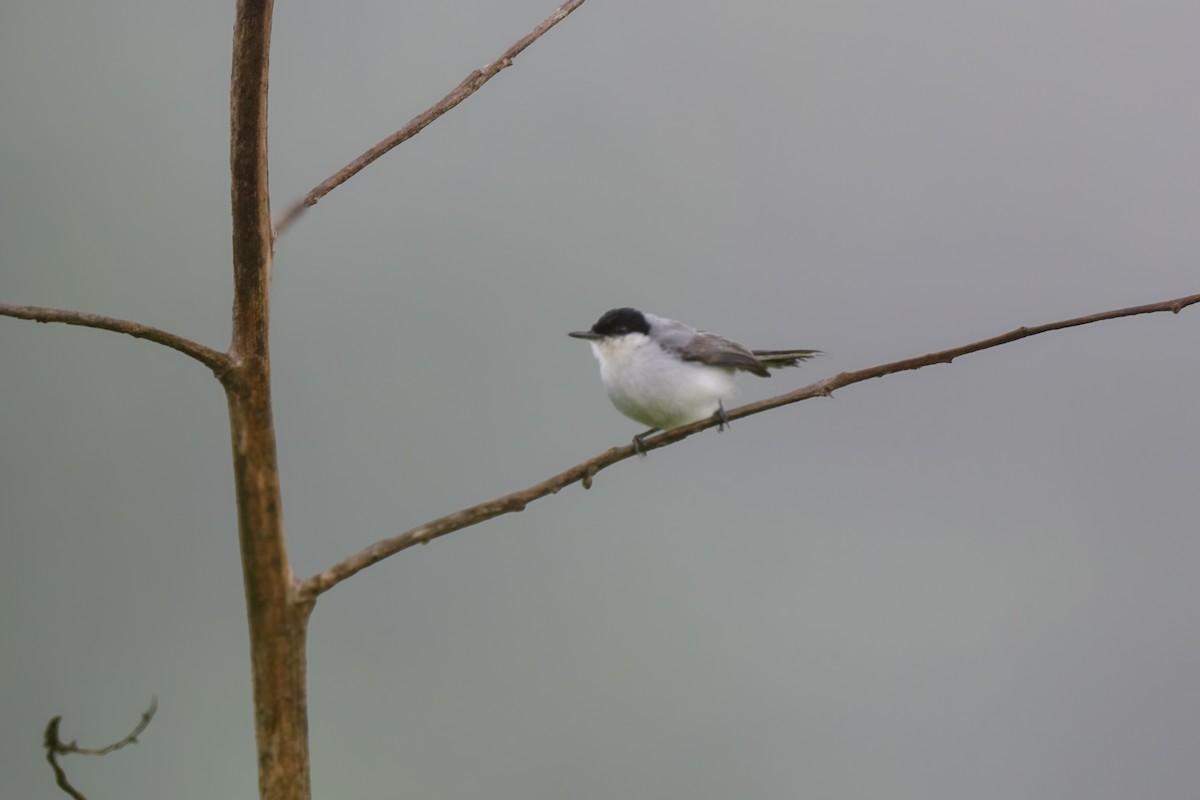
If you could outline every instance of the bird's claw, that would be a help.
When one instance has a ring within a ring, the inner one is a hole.
[[[655,433],[657,429],[651,429],[633,437],[632,441],[636,454],[640,457],[646,457],[647,453],[644,447],[644,438]]]

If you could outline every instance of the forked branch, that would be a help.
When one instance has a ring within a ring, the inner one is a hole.
[[[150,341],[173,349],[191,357],[213,370],[219,377],[228,370],[231,361],[227,355],[175,334],[153,327],[130,321],[77,311],[31,306],[0,304],[0,315],[46,323],[54,322],[111,331]]]
[[[59,736],[59,729],[62,719],[61,715],[52,718],[46,727],[43,746],[46,751],[46,758],[54,770],[57,785],[66,793],[76,800],[87,800],[68,780],[64,770],[58,762],[58,756],[75,753],[87,755],[102,756],[137,742],[137,737],[146,729],[157,709],[157,697],[152,697],[151,703],[132,732],[122,739],[101,748],[83,748],[78,746],[74,740],[68,743],[62,742]]]
[[[362,570],[413,545],[425,543],[451,532],[474,525],[500,515],[521,511],[530,503],[577,482],[589,489],[593,477],[601,470],[635,455],[632,444],[608,450],[528,488],[455,512],[375,543],[360,552],[301,582],[299,589],[302,596],[313,598]],[[726,411],[727,419],[739,419],[818,396],[830,396],[834,390],[871,379],[936,364],[948,364],[960,356],[992,348],[1043,333],[1123,317],[1162,312],[1179,313],[1182,309],[1200,302],[1200,293],[1172,300],[1104,312],[1031,327],[1025,327],[966,345],[852,372],[844,372],[794,391]],[[658,434],[643,441],[643,450],[659,449],[719,424],[718,419],[712,418]]]
[[[314,205],[327,194],[392,149],[417,134],[441,116],[462,102],[502,70],[512,65],[514,59],[525,49],[581,5],[585,0],[567,0],[530,32],[516,42],[495,60],[472,72],[453,90],[439,101],[411,120],[404,126],[375,145],[311,190],[302,198],[291,205],[275,222],[274,231],[276,237],[307,208]]]

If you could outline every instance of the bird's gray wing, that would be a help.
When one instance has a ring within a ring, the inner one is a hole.
[[[740,345],[717,335],[705,332],[699,332],[677,351],[684,361],[692,361],[711,366],[737,369],[747,371],[759,376],[768,377],[769,373],[761,361],[750,351]]]

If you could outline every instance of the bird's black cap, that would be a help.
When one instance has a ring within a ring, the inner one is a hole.
[[[577,338],[593,340],[613,336],[618,336],[630,333],[649,334],[649,324],[643,313],[634,308],[624,307],[610,310],[603,314],[593,326],[590,331],[582,331],[572,332],[567,335]]]

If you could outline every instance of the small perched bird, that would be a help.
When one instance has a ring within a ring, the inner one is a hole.
[[[643,437],[657,430],[667,430],[717,415],[726,424],[722,400],[734,393],[734,376],[738,369],[769,378],[769,369],[793,366],[823,353],[818,350],[751,350],[715,334],[699,331],[683,323],[627,307],[608,310],[588,331],[571,332],[567,335],[588,341],[600,365],[601,378],[612,403],[622,414],[653,429],[634,437],[634,444],[640,451]]]

